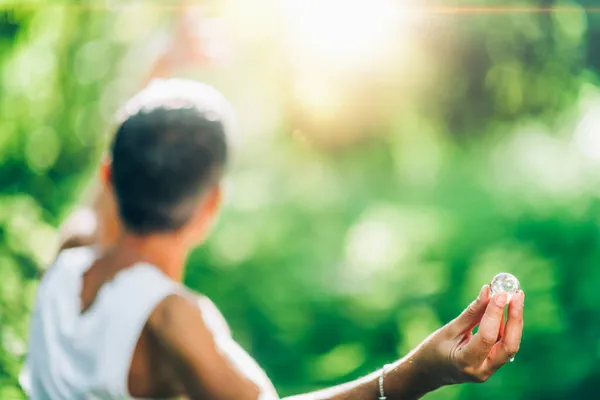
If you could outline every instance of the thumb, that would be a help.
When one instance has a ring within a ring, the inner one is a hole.
[[[470,332],[473,328],[479,324],[485,312],[490,299],[490,289],[488,285],[484,285],[481,290],[478,297],[451,323],[452,329],[457,335],[468,331]]]

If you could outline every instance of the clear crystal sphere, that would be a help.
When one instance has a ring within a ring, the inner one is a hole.
[[[491,287],[491,295],[493,296],[499,293],[506,292],[508,295],[508,301],[510,301],[511,297],[517,293],[520,289],[520,285],[518,279],[514,275],[507,273],[499,273],[492,279],[490,287]]]

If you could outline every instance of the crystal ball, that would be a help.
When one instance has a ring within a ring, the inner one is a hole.
[[[520,289],[520,285],[518,279],[514,275],[507,273],[499,273],[492,279],[490,287],[491,287],[491,295],[493,296],[499,293],[506,292],[508,295],[508,302],[512,297],[512,296],[518,293]]]

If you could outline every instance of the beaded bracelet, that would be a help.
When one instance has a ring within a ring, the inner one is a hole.
[[[378,382],[379,392],[379,400],[387,400],[387,397],[385,396],[384,387],[384,377],[387,370],[391,365],[392,364],[385,364],[381,370],[381,371]]]

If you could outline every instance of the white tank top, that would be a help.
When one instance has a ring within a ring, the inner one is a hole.
[[[140,335],[152,311],[162,299],[171,294],[187,292],[182,285],[168,277],[153,265],[140,263],[119,272],[112,281],[105,283],[101,288],[92,306],[84,313],[80,313],[82,281],[83,276],[97,256],[92,248],[77,248],[62,252],[40,283],[30,327],[28,356],[20,377],[22,387],[32,400],[120,400],[133,398],[128,394],[128,375],[133,354]],[[221,351],[228,356],[235,366],[262,389],[259,400],[273,400],[279,397],[265,373],[258,365],[222,328],[222,322],[203,313],[207,325],[213,332],[217,344]]]
[[[141,333],[152,311],[162,299],[180,290],[180,285],[150,264],[137,264],[118,273],[113,280],[103,285],[91,307],[84,313],[80,313],[81,303],[82,276],[91,265],[96,255],[91,248],[77,248],[62,252],[40,283],[30,327],[29,352],[21,379],[22,384],[32,400],[128,399],[128,376],[133,353]]]

